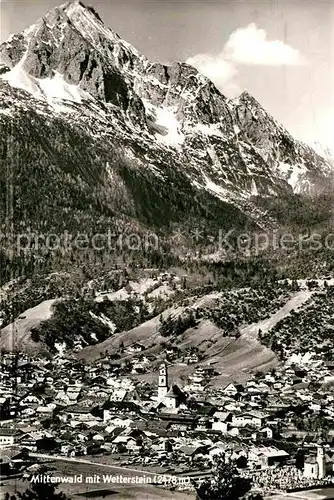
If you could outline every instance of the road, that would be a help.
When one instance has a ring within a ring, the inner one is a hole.
[[[98,466],[104,468],[110,469],[114,469],[119,472],[127,472],[134,473],[139,474],[137,473],[142,473],[149,476],[153,478],[158,474],[154,472],[142,471],[137,469],[117,466],[110,464],[105,464],[98,462],[88,460],[84,459],[80,459],[76,457],[67,457],[60,455],[51,455],[35,453],[30,453],[29,456],[35,458],[50,460],[56,460],[66,462],[76,463],[81,464]]]

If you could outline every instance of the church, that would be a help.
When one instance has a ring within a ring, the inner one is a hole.
[[[311,455],[305,460],[304,465],[304,477],[312,478],[317,479],[322,479],[328,475],[332,475],[334,468],[333,458],[325,454],[324,446],[318,444],[317,448],[317,452],[316,456]]]
[[[159,371],[158,390],[158,402],[163,404],[166,408],[171,409],[175,409],[181,404],[185,402],[186,396],[180,388],[175,384],[168,388],[168,374],[166,362],[160,365]]]

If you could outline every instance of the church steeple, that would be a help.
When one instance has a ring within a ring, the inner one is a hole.
[[[323,479],[326,475],[326,461],[325,457],[324,448],[322,444],[318,444],[317,447],[317,455],[318,473],[318,477],[319,479]]]
[[[158,392],[158,399],[161,400],[165,397],[168,391],[168,378],[167,365],[164,363],[160,365],[159,371]]]

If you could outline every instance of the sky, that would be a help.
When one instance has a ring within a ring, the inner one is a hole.
[[[151,60],[166,63],[174,61],[186,61],[211,78],[220,90],[230,98],[245,90],[249,92],[279,121],[297,138],[310,143],[318,142],[334,150],[334,0],[101,0],[86,0],[86,4],[91,5],[98,11],[104,22]],[[62,0],[0,0],[0,33],[2,41],[33,23],[49,9],[60,4]]]

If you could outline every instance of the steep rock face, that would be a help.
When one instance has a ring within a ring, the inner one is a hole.
[[[225,131],[231,131],[232,124],[232,117],[226,99],[216,88],[211,81],[202,75],[194,68],[184,63],[175,62],[170,66],[164,66],[158,63],[149,66],[145,72],[137,88],[141,96],[157,106],[175,107],[176,116],[178,120],[187,123],[195,123],[212,124],[222,122]]]
[[[134,48],[105,26],[96,11],[76,1],[51,10],[31,27],[0,45],[0,119],[4,164],[13,161],[13,141],[6,142],[9,136],[15,137],[17,157],[20,161],[18,181],[31,188],[39,201],[40,213],[44,226],[53,225],[52,211],[56,211],[66,225],[67,214],[75,205],[77,226],[91,224],[91,217],[86,217],[85,210],[92,210],[106,227],[110,220],[125,220],[135,226],[173,227],[176,223],[190,229],[195,222],[223,227],[274,227],[280,222],[260,208],[259,198],[292,197],[294,192],[311,192],[313,186],[326,179],[329,164],[308,147],[296,141],[248,93],[233,101],[226,99],[209,79],[187,64],[177,62],[169,66],[150,62]],[[27,220],[34,215],[31,199],[17,187],[21,208],[17,207],[17,219]],[[79,208],[70,192],[76,183],[79,187],[75,196],[83,199]],[[5,167],[2,172],[3,191],[8,181]],[[34,172],[40,172],[39,181],[35,183]],[[43,203],[50,208],[43,213]],[[64,202],[61,197],[62,190],[66,193]],[[52,196],[53,185],[57,196]]]
[[[331,168],[327,161],[325,161],[310,147],[295,140],[288,131],[263,109],[256,99],[247,92],[244,92],[241,96],[232,101],[237,125],[241,131],[240,135],[248,142],[252,144],[265,161],[285,180],[292,186],[294,192],[301,193],[312,192],[313,187],[317,190],[321,181],[321,175],[319,178],[319,173],[330,174]]]

